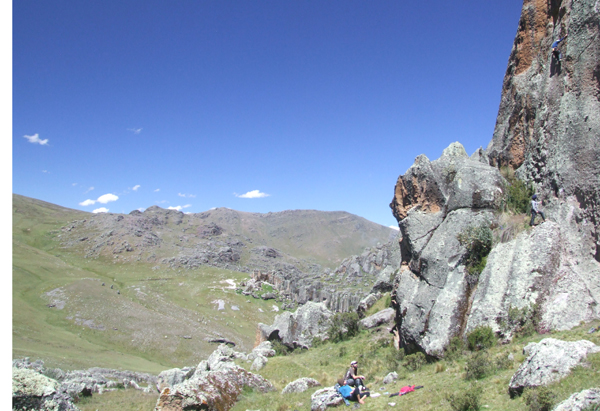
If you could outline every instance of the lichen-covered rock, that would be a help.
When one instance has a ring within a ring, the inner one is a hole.
[[[317,380],[307,377],[303,377],[287,384],[282,391],[281,394],[296,393],[306,392],[309,388],[313,387],[322,386]]]
[[[162,371],[157,378],[157,388],[159,392],[168,387],[172,387],[177,384],[179,384],[194,375],[196,368],[190,367],[186,367],[182,369],[176,368]]]
[[[251,371],[258,371],[264,367],[267,363],[268,362],[267,358],[261,355],[258,355],[253,361],[251,367],[250,366]]]
[[[583,363],[587,357],[588,354],[600,352],[600,348],[591,342],[586,340],[581,340],[574,342],[568,342],[551,338],[547,338],[537,343],[531,343],[526,346],[523,351],[527,357],[513,376],[510,381],[509,386],[509,392],[511,396],[519,395],[526,387],[535,387],[549,384],[562,378],[569,374],[572,368]]]
[[[373,328],[383,324],[388,324],[392,322],[395,318],[396,312],[393,308],[387,308],[374,314],[359,321],[359,324],[363,327],[367,329]]]
[[[344,403],[342,396],[336,391],[334,387],[328,387],[319,390],[312,394],[311,399],[311,411],[323,411],[327,409],[327,407],[335,407]]]
[[[590,409],[591,406],[600,404],[600,388],[591,388],[572,395],[567,399],[556,406],[552,411],[582,411]]]
[[[221,344],[209,357],[206,361],[202,361],[196,368],[194,375],[190,378],[171,387],[162,389],[154,411],[178,411],[198,409],[213,411],[228,411],[235,403],[245,386],[261,392],[267,392],[274,389],[273,385],[261,376],[248,371],[238,366],[233,361],[242,354],[236,352],[225,344]]]
[[[295,313],[285,312],[276,316],[272,327],[259,322],[259,328],[261,340],[266,341],[273,341],[278,340],[286,346],[294,348],[299,347],[308,348],[312,346],[312,342],[314,338],[325,339],[330,323],[330,319],[333,314],[323,303],[316,303],[310,301],[299,307]]]
[[[12,367],[12,401],[13,409],[17,410],[46,411],[78,411],[78,408],[73,404],[72,399],[69,394],[60,390],[60,383],[39,373],[33,369]]]

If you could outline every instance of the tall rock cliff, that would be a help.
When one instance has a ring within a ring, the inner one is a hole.
[[[540,329],[567,329],[600,316],[600,0],[525,0],[515,42],[509,59],[495,131],[487,150],[479,149],[470,158],[459,143],[452,143],[437,160],[431,161],[423,155],[398,179],[390,206],[399,223],[402,266],[395,279],[392,304],[396,311],[396,331],[400,347],[410,351],[419,350],[431,356],[442,357],[451,337],[463,337],[478,326],[487,325],[506,339],[511,337],[510,319],[516,312],[534,316]],[[544,202],[547,222],[532,228],[523,226],[525,216],[517,217],[502,212],[509,185],[498,170],[503,168],[512,169],[518,178],[532,184]],[[457,237],[474,226],[493,229],[494,245],[480,275],[469,274],[467,267],[469,252]],[[552,58],[552,42],[567,35],[561,45],[562,61]],[[505,222],[511,218],[522,218],[514,231],[507,231]]]
[[[501,101],[493,138],[487,149],[492,165],[512,167],[521,179],[533,182],[545,198],[575,195],[587,218],[593,222],[596,245],[595,258],[600,262],[600,12],[600,2],[596,0],[525,0],[515,40],[503,84]],[[553,41],[568,36],[559,46],[563,58],[560,62],[552,57],[551,48]]]

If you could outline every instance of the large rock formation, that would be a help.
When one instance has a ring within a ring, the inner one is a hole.
[[[515,168],[519,177],[535,183],[545,198],[575,195],[586,217],[594,223],[595,259],[600,262],[600,244],[598,235],[600,226],[600,120],[600,6],[596,0],[555,0],[549,1],[525,0],[515,40],[503,84],[501,102],[493,138],[487,150],[492,165]],[[551,45],[557,39],[568,34],[567,38],[560,46],[563,58],[560,63],[551,57]]]
[[[396,277],[392,303],[396,311],[396,332],[400,347],[440,357],[451,336],[461,336],[480,325],[488,325],[509,339],[512,331],[506,327],[509,310],[534,311],[539,328],[547,329],[567,329],[600,316],[600,239],[600,137],[600,5],[592,0],[572,1],[543,1],[525,0],[516,40],[509,60],[495,132],[487,150],[480,149],[469,158],[460,144],[454,142],[435,162],[419,155],[412,167],[398,179],[391,208],[400,225],[402,268]],[[465,251],[455,236],[469,226],[484,223],[499,231],[499,204],[504,200],[506,184],[497,169],[514,169],[517,177],[532,184],[543,199],[548,221],[535,229],[499,239],[488,257],[486,267],[478,278],[465,274]],[[552,41],[569,33],[562,45],[563,62],[553,61],[550,52]]]
[[[323,303],[308,302],[299,308],[296,312],[292,313],[287,311],[276,316],[273,325],[258,323],[259,339],[262,341],[278,341],[291,348],[308,348],[312,346],[313,339],[316,338],[323,340],[327,338],[327,331],[330,325],[330,319],[333,314]]]

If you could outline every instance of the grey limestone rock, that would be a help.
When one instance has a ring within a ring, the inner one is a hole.
[[[283,394],[294,393],[299,393],[304,392],[313,387],[322,386],[319,382],[313,378],[303,377],[287,384],[284,388],[281,393]]]
[[[511,396],[521,394],[524,388],[546,385],[562,378],[569,374],[572,368],[585,362],[588,354],[599,352],[600,348],[591,342],[586,340],[581,340],[574,342],[568,342],[551,338],[547,338],[537,343],[530,343],[524,349],[524,353],[528,358],[523,362],[511,379],[509,385],[509,392]]]
[[[567,399],[556,406],[552,411],[581,411],[585,410],[590,409],[591,406],[600,404],[600,388],[591,388],[572,395]]]
[[[181,383],[187,379],[194,375],[196,369],[192,367],[186,367],[182,369],[175,368],[163,371],[158,375],[157,380],[157,388],[159,392],[168,387],[172,387],[177,384]]]
[[[393,322],[395,318],[396,312],[393,308],[387,308],[374,314],[359,321],[359,324],[366,329],[370,329],[378,326],[384,324],[388,324]]]
[[[390,372],[384,377],[383,382],[384,384],[388,384],[392,383],[398,379],[398,374],[395,372]]]
[[[298,347],[307,348],[311,347],[313,338],[318,338],[325,339],[330,323],[330,319],[333,314],[323,303],[317,303],[310,301],[299,307],[295,313],[285,312],[276,316],[272,327],[259,322],[259,330],[263,341],[271,341],[278,340],[287,346],[294,348]]]
[[[31,368],[19,368],[13,367],[12,372],[12,403],[13,409],[19,409],[46,411],[53,411],[57,410],[66,411],[77,411],[78,409],[73,402],[73,398],[67,393],[61,390],[61,386],[59,382],[43,375]]]
[[[334,387],[328,387],[319,390],[312,394],[311,399],[311,411],[323,411],[330,407],[335,407],[344,403],[342,396],[336,391]]]

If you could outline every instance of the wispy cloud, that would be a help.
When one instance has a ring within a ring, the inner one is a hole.
[[[141,133],[142,129],[143,128],[128,128],[127,130],[132,132],[133,134],[137,134],[136,135]]]
[[[191,204],[188,204],[183,206],[179,206],[173,207],[174,206],[169,206],[168,209],[180,211],[185,208],[187,208],[191,207]]]
[[[391,225],[388,227],[397,231],[399,231],[399,227],[396,225]]]
[[[46,170],[42,170],[43,173],[50,173]]]
[[[257,198],[262,198],[270,196],[270,194],[263,193],[258,190],[253,190],[243,194],[238,194],[234,193],[235,196],[241,198],[250,198],[248,199]]]
[[[96,213],[106,213],[110,210],[104,207],[102,207],[97,209],[96,209],[91,212]]]
[[[141,186],[139,185],[135,185],[132,189],[133,191],[137,191]]]
[[[47,145],[49,140],[47,139],[43,139],[43,140],[39,138],[39,134],[37,133],[31,136],[27,135],[22,136],[27,139],[30,143],[43,145]]]
[[[161,190],[158,188],[154,190],[154,192],[158,192]]]
[[[94,188],[92,185],[91,187],[90,187],[86,190],[84,194],[85,194],[95,189]]]
[[[196,196],[197,195],[190,194],[186,194],[178,193],[178,196],[185,198],[195,198]]]
[[[95,204],[97,202],[103,204],[109,203],[110,202],[117,201],[119,197],[113,194],[108,193],[97,198],[96,200],[88,199],[78,204],[81,206],[87,206]]]

